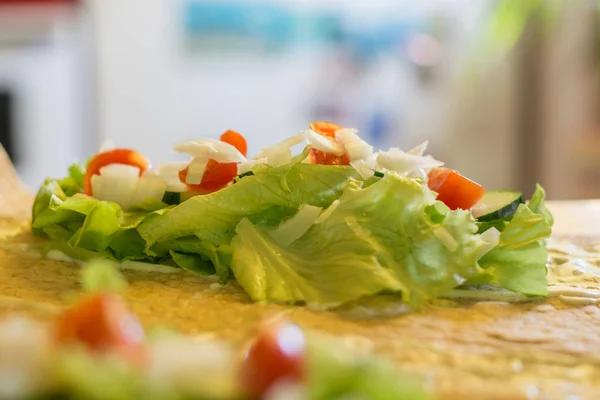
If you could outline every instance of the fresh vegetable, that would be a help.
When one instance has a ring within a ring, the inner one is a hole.
[[[442,201],[452,210],[462,209],[467,210],[474,206],[483,196],[485,192],[484,188],[478,184],[461,175],[456,171],[445,168],[434,168],[429,172],[428,179],[428,184],[430,189],[438,193],[438,200]]]
[[[247,143],[245,138],[241,134],[237,132],[232,130],[228,130],[221,135],[220,138],[221,141],[229,144],[235,147],[239,152],[245,156],[247,156]]]
[[[490,192],[486,192],[482,198],[472,209],[473,216],[480,222],[488,222],[499,219],[510,218],[515,214],[520,204],[524,203],[523,195],[521,192],[513,191],[492,191]]]
[[[98,293],[89,296],[81,302],[64,312],[57,321],[55,335],[57,342],[64,344],[80,343],[95,351],[108,351],[115,350],[132,359],[138,359],[142,355],[144,336],[144,331],[136,317],[128,311],[125,305],[120,298],[114,295]]]
[[[196,184],[190,183],[189,178],[190,170],[191,166],[184,169],[179,172],[179,177],[182,183],[187,184],[189,190],[204,194],[215,192],[229,185],[238,174],[238,166],[236,162],[220,162],[210,157],[202,167],[203,169],[200,174],[200,183]],[[247,154],[247,144],[245,138],[235,131],[229,130],[221,135],[220,140],[233,146],[244,156]]]
[[[347,153],[344,152],[342,155],[338,155],[326,152],[316,149],[311,149],[310,156],[310,160],[312,164],[333,165],[350,165],[350,159]],[[319,134],[335,142],[335,132],[343,128],[341,126],[327,122],[311,122],[309,125],[310,129]]]
[[[185,169],[173,162],[148,171],[140,178],[136,166],[110,164],[92,179],[103,184],[93,197],[78,194],[78,177],[75,169],[66,180],[47,180],[38,192],[32,212],[34,233],[51,237],[47,250],[59,250],[74,257],[88,259],[102,257],[117,260],[137,260],[152,263],[167,263],[195,273],[218,275],[223,284],[234,277],[254,301],[275,301],[333,307],[384,292],[394,293],[413,306],[443,295],[464,284],[490,283],[528,296],[545,295],[545,240],[551,232],[552,216],[544,206],[544,191],[539,187],[530,202],[523,205],[517,192],[491,192],[479,203],[485,189],[425,154],[426,142],[406,152],[396,148],[378,152],[357,136],[355,130],[328,123],[312,123],[311,128],[259,152],[256,158],[246,159],[247,144],[241,135],[229,130],[219,139],[196,139],[174,144],[174,150],[192,156]],[[311,154],[326,157],[347,157],[351,165],[311,164]],[[290,150],[304,141],[309,145],[293,159]],[[112,173],[123,178],[109,186]],[[180,191],[195,185],[198,191]],[[117,175],[116,169],[129,171]],[[125,175],[133,183],[125,184]]]
[[[545,193],[539,185],[529,205],[520,204],[511,220],[505,226],[500,236],[500,241],[498,245],[482,257],[479,262],[480,266],[491,273],[491,282],[495,283],[502,287],[515,292],[535,296],[546,296],[547,289],[546,263],[548,259],[548,252],[545,245],[545,239],[550,236],[552,220],[551,215],[543,205]]]
[[[414,305],[438,296],[460,284],[461,280],[478,274],[477,261],[480,249],[485,246],[484,240],[476,234],[477,228],[468,211],[452,211],[436,206],[441,203],[435,201],[435,194],[412,179],[388,175],[364,189],[354,185],[347,185],[336,207],[325,220],[313,226],[297,240],[288,245],[281,244],[271,229],[258,226],[245,219],[239,223],[232,241],[233,255],[232,269],[238,282],[255,301],[273,300],[291,302],[303,301],[310,304],[333,305],[384,291],[401,291],[404,300]]]
[[[241,382],[246,393],[253,398],[262,398],[275,384],[284,380],[291,383],[300,383],[306,375],[305,358],[305,338],[299,327],[290,323],[281,325],[270,325],[263,327],[252,343],[242,363],[241,370]]]
[[[93,195],[92,182],[92,176],[99,175],[102,168],[112,164],[120,164],[132,166],[138,168],[140,177],[145,172],[149,165],[148,160],[141,154],[135,151],[127,149],[115,149],[99,153],[90,160],[87,166],[85,175],[83,179],[83,184],[84,192],[88,195]]]

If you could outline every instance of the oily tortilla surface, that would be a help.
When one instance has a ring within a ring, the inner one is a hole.
[[[390,301],[386,306],[387,316],[374,318],[360,306],[344,312],[311,311],[305,308],[270,304],[253,304],[244,292],[233,283],[223,286],[212,279],[185,272],[168,274],[155,272],[125,271],[130,284],[124,296],[146,326],[168,327],[192,334],[211,334],[239,342],[260,322],[283,314],[303,327],[315,329],[341,336],[359,346],[367,346],[392,359],[401,367],[422,377],[441,399],[596,399],[600,394],[600,308],[594,305],[576,307],[565,305],[553,299],[520,304],[496,302],[455,302],[441,300],[411,313],[402,313],[403,307]],[[79,265],[39,258],[44,239],[30,235],[26,216],[16,218],[0,216],[0,315],[16,311],[25,312],[39,319],[51,318],[79,289]]]

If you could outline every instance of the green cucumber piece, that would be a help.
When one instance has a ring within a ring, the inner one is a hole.
[[[170,205],[175,205],[180,204],[181,200],[181,193],[179,192],[172,192],[166,191],[163,197],[162,201],[167,204]]]
[[[524,204],[523,193],[516,191],[489,191],[491,192],[486,192],[482,199],[472,208],[472,214],[479,222],[485,222],[512,217],[515,213],[520,204]]]

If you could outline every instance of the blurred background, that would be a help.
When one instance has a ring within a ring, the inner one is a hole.
[[[139,150],[156,163],[177,159],[169,150],[173,141],[196,137],[216,137],[226,129],[235,129],[248,137],[251,156],[265,146],[305,129],[309,120],[328,120],[360,130],[362,136],[377,147],[397,146],[407,149],[428,139],[433,155],[490,189],[515,188],[530,194],[536,181],[542,183],[552,199],[600,197],[600,13],[596,0],[270,0],[20,0],[0,0],[0,142],[7,150],[24,182],[34,190],[46,176],[64,176],[68,165],[95,152],[105,140]]]

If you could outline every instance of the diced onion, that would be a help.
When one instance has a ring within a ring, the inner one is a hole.
[[[373,153],[373,147],[359,137],[356,129],[340,129],[335,132],[335,136],[337,140],[345,149],[351,161],[368,159]]]
[[[442,226],[438,226],[433,229],[433,233],[451,253],[457,250],[459,246],[459,244],[456,240],[450,233],[447,229]]]
[[[112,150],[116,148],[116,147],[112,141],[108,140],[107,140],[103,142],[98,151],[98,153],[106,152]]]
[[[424,142],[416,146],[407,152],[409,154],[417,156],[421,156],[424,154],[428,147],[429,142],[427,141]]]
[[[197,158],[207,161],[211,159],[221,163],[237,163],[246,161],[246,157],[241,154],[235,147],[225,142],[213,139],[201,138],[177,143],[173,147],[174,152],[185,153]]]
[[[186,179],[186,183],[192,185],[197,185],[201,183],[204,174],[206,169],[207,164],[207,160],[200,158],[196,157],[190,162],[188,166],[188,170]]]
[[[329,207],[321,212],[321,213],[314,222],[314,224],[318,224],[324,222],[333,212],[338,206],[339,204],[339,200],[336,200],[332,202],[332,203]]]
[[[138,179],[130,204],[135,205],[140,204],[148,200],[154,200],[161,201],[167,188],[167,182],[158,176],[143,176]]]
[[[379,152],[377,159],[377,163],[379,166],[388,170],[394,171],[400,174],[409,173],[419,168],[424,169],[438,167],[444,164],[430,156],[419,156],[406,153],[397,148],[391,148],[386,152]]]
[[[167,182],[167,186],[166,190],[172,192],[182,192],[187,191],[187,186],[181,182],[179,176],[179,172],[183,170],[188,166],[189,162],[181,161],[183,162],[169,162],[162,164],[158,166],[154,170],[156,175],[160,177]]]
[[[238,175],[243,174],[251,170],[255,166],[259,164],[263,164],[267,163],[267,159],[265,158],[262,158],[258,159],[252,159],[248,160],[245,162],[238,164]]]
[[[162,200],[165,191],[168,185],[166,180],[159,176],[152,174],[145,174],[139,178],[139,168],[131,166],[119,164],[112,164],[100,169],[100,175],[94,175],[92,178],[92,188],[94,197],[100,200],[110,201],[118,204],[123,208],[128,208],[136,204],[140,204],[149,199],[154,200]]]
[[[298,239],[308,231],[320,214],[322,210],[322,208],[306,204],[302,204],[299,208],[297,213],[292,217],[282,223],[272,234],[274,240],[275,240],[281,245],[286,246]]]
[[[305,131],[305,136],[307,141],[314,149],[322,151],[326,153],[333,154],[337,156],[341,156],[346,152],[343,146],[332,139],[324,136],[310,129]]]
[[[350,164],[359,174],[363,179],[367,179],[372,176],[373,176],[374,172],[372,168],[366,160],[357,160],[355,161],[351,161]]]
[[[13,316],[0,322],[0,398],[5,399],[30,398],[36,398],[50,386],[50,378],[52,347],[51,335],[46,326],[33,320],[18,316]]]
[[[139,176],[139,168],[131,166],[119,164],[111,164],[100,169],[100,175],[93,176],[91,181],[92,185],[93,194],[95,198],[102,200],[114,202],[125,208],[131,206],[131,201]]]
[[[304,132],[286,139],[272,146],[267,147],[260,151],[254,160],[264,160],[265,163],[272,166],[279,166],[290,162],[292,158],[291,148],[301,143],[305,140],[305,134]]]

